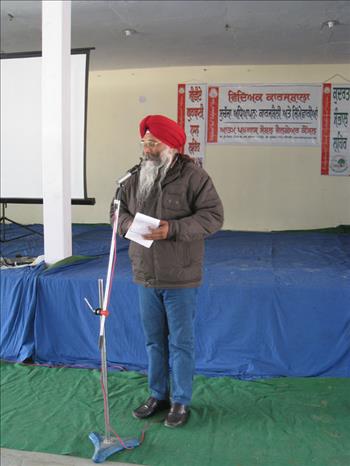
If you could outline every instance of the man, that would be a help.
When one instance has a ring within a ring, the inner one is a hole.
[[[135,242],[130,242],[129,251],[135,281],[138,285],[140,308],[148,357],[148,381],[151,396],[133,412],[134,417],[142,419],[169,408],[165,421],[166,427],[179,427],[187,422],[192,394],[192,383],[194,371],[194,320],[198,287],[201,283],[204,248],[204,238],[220,229],[223,222],[223,206],[208,174],[189,157],[178,152],[185,143],[186,136],[182,128],[174,121],[162,115],[149,115],[140,122],[140,132],[144,158],[139,173],[128,179],[122,191],[118,233],[125,235],[137,212],[160,219],[159,227],[150,231],[144,238],[154,241],[149,249]],[[115,213],[112,202],[111,214]]]

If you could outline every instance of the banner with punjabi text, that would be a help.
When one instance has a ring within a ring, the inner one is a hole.
[[[208,86],[208,109],[207,142],[217,144],[254,144],[320,146],[320,138],[322,91],[321,85],[291,84],[255,85],[216,84]]]
[[[350,148],[349,144],[350,136],[350,126],[349,122],[350,110],[350,85],[323,83],[323,90],[322,130],[322,148],[321,175],[346,176],[350,176]]]
[[[185,131],[187,138],[186,143],[183,149],[183,152],[196,159],[199,164],[202,165],[204,160],[206,143],[206,125],[207,103],[207,84],[194,84],[178,84],[178,122]]]

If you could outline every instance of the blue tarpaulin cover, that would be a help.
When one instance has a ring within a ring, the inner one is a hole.
[[[267,233],[222,231],[206,239],[206,253],[203,284],[199,293],[199,304],[196,319],[196,372],[207,375],[229,375],[245,379],[276,376],[317,376],[350,377],[350,234],[340,228],[328,231],[292,232],[273,232]],[[30,356],[37,362],[44,363],[91,367],[100,366],[100,356],[98,347],[99,319],[89,311],[84,301],[86,296],[94,307],[98,306],[97,279],[106,277],[111,233],[109,225],[73,225],[73,251],[75,255],[91,256],[69,264],[47,269],[42,266],[19,269],[2,270],[1,303],[1,358],[20,361]],[[108,362],[110,367],[147,370],[147,361],[138,308],[137,287],[132,281],[131,269],[127,251],[128,241],[118,238],[117,262],[106,328]],[[35,256],[43,253],[42,236],[32,235],[24,239],[5,242],[2,256],[10,257],[18,254]]]
[[[44,269],[43,265],[40,266],[6,270],[1,272],[0,302],[1,306],[1,358],[13,361],[22,361],[30,357],[34,352],[34,321],[36,308],[37,288],[40,271]]]

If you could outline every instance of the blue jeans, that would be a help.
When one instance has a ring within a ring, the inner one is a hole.
[[[171,401],[189,406],[192,396],[192,386],[194,371],[194,319],[197,302],[198,288],[161,289],[139,286],[139,297],[141,316],[145,336],[148,359],[148,382],[151,394],[155,398],[161,400],[169,398],[171,392]],[[171,374],[168,373],[171,366]]]

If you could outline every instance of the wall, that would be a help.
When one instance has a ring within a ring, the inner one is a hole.
[[[159,113],[177,119],[177,83],[182,82],[218,83],[321,83],[337,73],[350,77],[350,65],[284,65],[280,66],[241,66],[169,68],[101,71],[90,72],[89,93],[87,153],[88,195],[96,198],[96,206],[72,206],[72,222],[107,222],[109,205],[116,186],[114,181],[138,161],[140,153],[138,123],[146,114]],[[223,146],[214,145],[207,148],[205,167],[212,177],[224,203],[225,211],[225,221],[224,228],[238,230],[272,230],[318,228],[350,223],[350,177],[329,177],[320,175],[320,148],[298,147],[246,146],[231,145]],[[42,222],[42,206],[26,205],[9,205],[6,215],[16,221],[24,223]],[[337,78],[332,82],[343,82]]]

